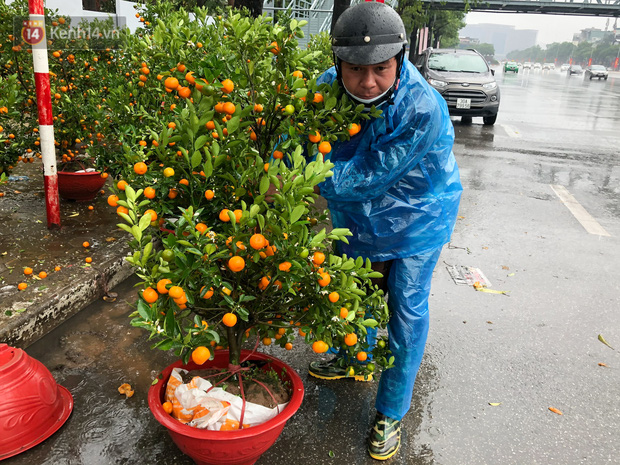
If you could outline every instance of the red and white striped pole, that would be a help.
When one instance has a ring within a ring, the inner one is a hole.
[[[48,228],[61,227],[60,215],[57,172],[54,139],[54,133],[47,48],[47,40],[45,27],[44,0],[29,0],[29,20],[28,29],[24,24],[23,35],[36,31],[35,37],[31,37],[28,42],[32,44],[32,51],[39,121],[40,144],[44,171],[44,186],[45,192]]]

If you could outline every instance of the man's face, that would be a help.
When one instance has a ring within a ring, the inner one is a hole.
[[[381,63],[370,65],[357,65],[349,63],[343,61],[341,65],[342,80],[348,91],[356,97],[366,100],[370,100],[379,96],[389,89],[393,85],[396,78],[397,64],[396,57]]]

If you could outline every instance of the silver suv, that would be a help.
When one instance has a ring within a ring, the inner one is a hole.
[[[500,92],[492,70],[483,56],[473,49],[436,49],[428,48],[417,59],[415,65],[425,79],[443,96],[447,103],[450,115],[461,116],[465,118],[482,117],[485,125],[493,125],[496,121],[500,100]]]

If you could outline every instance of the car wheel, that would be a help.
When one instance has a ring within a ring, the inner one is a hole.
[[[461,119],[461,123],[464,124],[471,124],[472,122],[472,117],[470,116],[462,116]]]
[[[608,77],[607,76],[603,78],[605,79],[606,81]]]
[[[494,125],[496,121],[497,117],[497,115],[492,115],[494,116],[484,117],[483,116],[483,121],[484,125]]]
[[[592,80],[593,76],[590,76],[589,79]]]

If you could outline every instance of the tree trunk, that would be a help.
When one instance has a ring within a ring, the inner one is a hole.
[[[430,47],[434,47],[434,41],[436,32],[435,30],[435,26],[436,14],[433,14],[433,16],[430,22],[429,27],[429,34],[427,39],[426,48]]]
[[[228,343],[229,357],[229,364],[235,366],[240,365],[240,359],[241,345],[238,340],[240,339],[233,329],[229,327],[226,328],[227,332]]]
[[[417,27],[413,27],[411,32],[410,39],[410,45],[409,54],[408,58],[410,62],[415,63],[418,53],[418,46],[419,46],[417,37],[419,29]]]
[[[249,10],[251,15],[255,18],[262,15],[263,1],[261,0],[232,0],[233,6],[238,9],[242,9],[244,7]],[[229,4],[232,2],[229,0]]]
[[[334,0],[332,19],[330,34],[333,33],[333,30],[336,23],[341,14],[350,6],[350,0]]]

